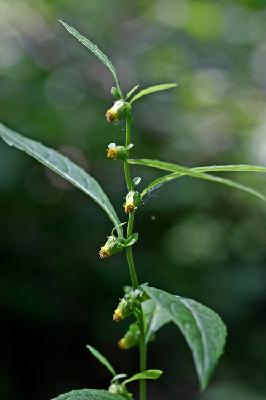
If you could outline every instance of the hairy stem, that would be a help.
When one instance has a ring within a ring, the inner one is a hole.
[[[139,348],[140,352],[140,372],[146,371],[147,367],[147,349],[145,335],[145,330],[144,319],[142,310],[141,309],[138,317],[138,321],[140,332]],[[130,247],[126,247],[126,255],[130,274],[132,286],[135,290],[138,286],[138,280],[133,258],[132,246],[128,246]],[[126,159],[124,162],[124,170],[127,187],[129,191],[134,190],[134,184],[131,178],[130,170],[130,166]],[[146,380],[140,380],[139,387],[139,396],[140,400],[146,400],[147,393]],[[131,114],[126,119],[126,137],[125,146],[128,146],[130,144],[131,136]],[[129,213],[127,228],[127,239],[131,236],[133,232],[134,220],[134,213]]]

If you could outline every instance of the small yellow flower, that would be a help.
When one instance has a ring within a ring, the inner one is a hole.
[[[113,316],[113,320],[117,322],[121,321],[123,318],[123,314],[121,310],[122,309],[117,308],[114,312]]]
[[[118,343],[118,347],[122,350],[126,350],[127,348],[127,346],[125,338],[123,338],[119,340]]]
[[[125,107],[125,103],[121,100],[117,100],[111,108],[107,110],[106,115],[105,115],[108,122],[117,122],[121,117],[123,113]]]
[[[110,158],[115,158],[113,159],[117,158],[118,151],[117,148],[108,148],[107,151],[107,157]]]
[[[137,208],[134,204],[133,202],[129,203],[126,202],[124,205],[124,209],[126,213],[134,213]]]
[[[136,191],[130,191],[126,196],[126,201],[124,204],[124,209],[126,213],[134,213],[141,202],[141,198],[140,194]]]
[[[99,252],[100,258],[103,259],[110,257],[110,254],[106,246],[102,246]]]

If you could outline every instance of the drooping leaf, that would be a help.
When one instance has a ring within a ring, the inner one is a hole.
[[[122,94],[119,83],[117,73],[112,63],[109,59],[98,47],[98,46],[93,43],[87,38],[82,35],[74,28],[61,20],[58,21],[67,29],[67,31],[77,39],[95,55],[100,59],[100,60],[111,72],[115,80],[118,90],[122,98]]]
[[[191,168],[192,171],[201,172],[249,172],[266,173],[266,167],[251,165],[240,164],[238,165],[217,165],[211,166],[195,167]],[[166,183],[185,175],[182,173],[171,173],[173,174],[166,175],[162,177],[158,178],[150,183],[141,193],[142,197],[149,193],[149,192],[154,190],[160,187]]]
[[[29,139],[13,131],[0,123],[0,136],[7,144],[25,152],[68,181],[92,198],[107,214],[116,227],[119,233],[122,234],[121,224],[114,209],[106,195],[97,181],[82,169],[67,158],[56,151],[43,145],[35,140]]]
[[[86,346],[88,349],[96,359],[106,367],[113,376],[117,375],[114,369],[110,363],[106,358],[105,356],[104,356],[97,350],[93,347],[89,345]]]
[[[124,385],[128,384],[130,382],[138,380],[147,379],[155,380],[159,378],[162,374],[163,372],[160,370],[154,369],[150,369],[152,370],[147,370],[140,373],[138,373],[127,379],[123,382]]]
[[[167,312],[166,314],[164,308],[162,308],[160,304],[150,299],[142,303],[142,306],[145,324],[146,332],[146,343],[148,343],[153,337],[156,332],[166,324],[170,322],[171,322],[171,317],[170,317]]]
[[[177,84],[175,83],[166,83],[168,84],[163,84],[152,86],[142,90],[135,95],[130,101],[130,105],[131,104],[142,97],[156,92],[165,90],[173,88],[177,86]]]
[[[192,352],[197,373],[199,378],[201,389],[205,389],[209,379],[219,358],[223,352],[226,336],[226,328],[220,317],[213,311],[207,307],[193,300],[173,295],[158,289],[146,286],[145,290],[149,297],[155,302],[159,304],[168,315],[173,323],[176,324],[185,338]]]
[[[176,173],[179,175],[173,176],[167,175],[166,178],[167,181],[177,178],[180,176],[189,176],[194,178],[206,180],[222,184],[245,191],[261,199],[262,200],[266,201],[266,197],[260,192],[250,187],[231,180],[225,178],[221,178],[213,175],[198,171],[192,168],[188,168],[171,163],[169,163],[157,160],[147,159],[130,159],[127,161],[131,164],[143,165],[151,167]],[[163,184],[164,178],[159,179],[161,180],[156,180],[156,185]],[[143,192],[145,195],[149,189],[151,191],[151,183],[148,190],[145,188]]]
[[[132,94],[138,89],[140,85],[137,85],[133,87],[126,95],[126,100],[129,99]]]
[[[78,390],[74,390],[64,394],[58,396],[58,397],[51,399],[54,400],[125,400],[123,396],[117,395],[112,394],[107,391],[103,390],[91,389],[82,389]]]

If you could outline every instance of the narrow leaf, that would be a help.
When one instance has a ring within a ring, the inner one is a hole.
[[[142,90],[135,95],[130,101],[130,105],[131,104],[142,97],[146,95],[151,94],[156,92],[165,90],[173,88],[177,86],[177,84],[175,83],[169,83],[167,84],[163,84],[152,86]]]
[[[93,43],[87,38],[80,34],[77,30],[61,20],[58,21],[66,28],[68,32],[72,35],[93,53],[104,64],[111,72],[115,80],[118,90],[122,98],[122,94],[119,83],[117,73],[112,63],[109,59],[98,47],[98,46]]]
[[[147,379],[155,380],[159,378],[162,374],[163,372],[160,370],[154,369],[150,369],[152,370],[147,370],[143,372],[135,374],[130,378],[129,378],[123,382],[124,385],[128,384],[130,382],[138,380]]]
[[[253,165],[237,164],[239,165],[215,165],[211,166],[195,167],[191,169],[198,172],[255,172],[266,173],[266,167]]]
[[[130,159],[127,161],[131,164],[143,165],[159,169],[164,170],[170,171],[178,174],[176,178],[180,176],[189,176],[194,178],[206,180],[222,184],[245,191],[261,199],[262,200],[266,201],[266,197],[260,192],[250,187],[228,179],[215,176],[195,170],[195,169],[183,167],[176,164],[169,163],[157,160],[147,159]],[[170,180],[169,176],[167,176],[166,180]],[[159,183],[163,183],[162,179]],[[144,192],[145,193],[148,191],[144,190]]]
[[[126,95],[126,100],[129,99],[132,94],[138,89],[140,85],[137,85],[133,87]]]
[[[146,286],[145,291],[152,300],[160,305],[171,320],[178,327],[185,338],[192,352],[200,383],[201,389],[205,389],[216,364],[224,349],[226,334],[226,328],[219,316],[213,311],[207,307],[193,300],[173,295],[158,289]]]
[[[93,347],[89,345],[86,346],[88,349],[96,359],[106,367],[113,376],[117,375],[114,369],[108,360],[97,350]]]
[[[82,389],[78,390],[74,390],[64,394],[60,395],[52,400],[125,400],[123,396],[117,395],[112,394],[107,391],[103,390],[91,389]]]
[[[122,234],[121,224],[114,209],[106,195],[97,181],[87,173],[80,167],[75,164],[66,157],[54,150],[45,146],[38,142],[27,138],[11,130],[0,123],[0,136],[8,145],[13,146],[25,152],[68,181],[92,198],[107,214],[116,227],[119,233]]]
[[[164,184],[180,177],[184,176],[184,174],[178,173],[172,173],[168,175],[165,175],[156,179],[149,183],[147,187],[142,191],[141,196],[142,197],[143,197],[148,194],[151,193],[157,189],[158,189],[164,185]]]
[[[119,380],[127,377],[127,374],[123,373],[121,373],[116,375],[115,375],[112,380],[111,382],[115,382]]]

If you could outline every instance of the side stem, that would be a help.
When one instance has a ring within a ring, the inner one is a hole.
[[[141,309],[137,320],[138,321],[140,332],[139,348],[140,352],[140,372],[146,371],[147,367],[147,349],[145,335],[145,327],[143,313]],[[132,286],[135,290],[139,286],[138,281],[137,275],[134,263],[132,250],[132,246],[128,246],[130,247],[126,247],[126,255],[130,274]],[[124,170],[127,187],[129,191],[134,190],[134,184],[131,177],[130,172],[130,167],[126,159],[124,162]],[[139,396],[140,400],[146,400],[147,396],[147,391],[146,380],[140,380],[139,387]],[[131,136],[131,114],[126,119],[126,137],[125,146],[128,146],[130,144]],[[128,219],[127,230],[127,239],[131,236],[133,232],[134,220],[134,213],[129,213]]]

